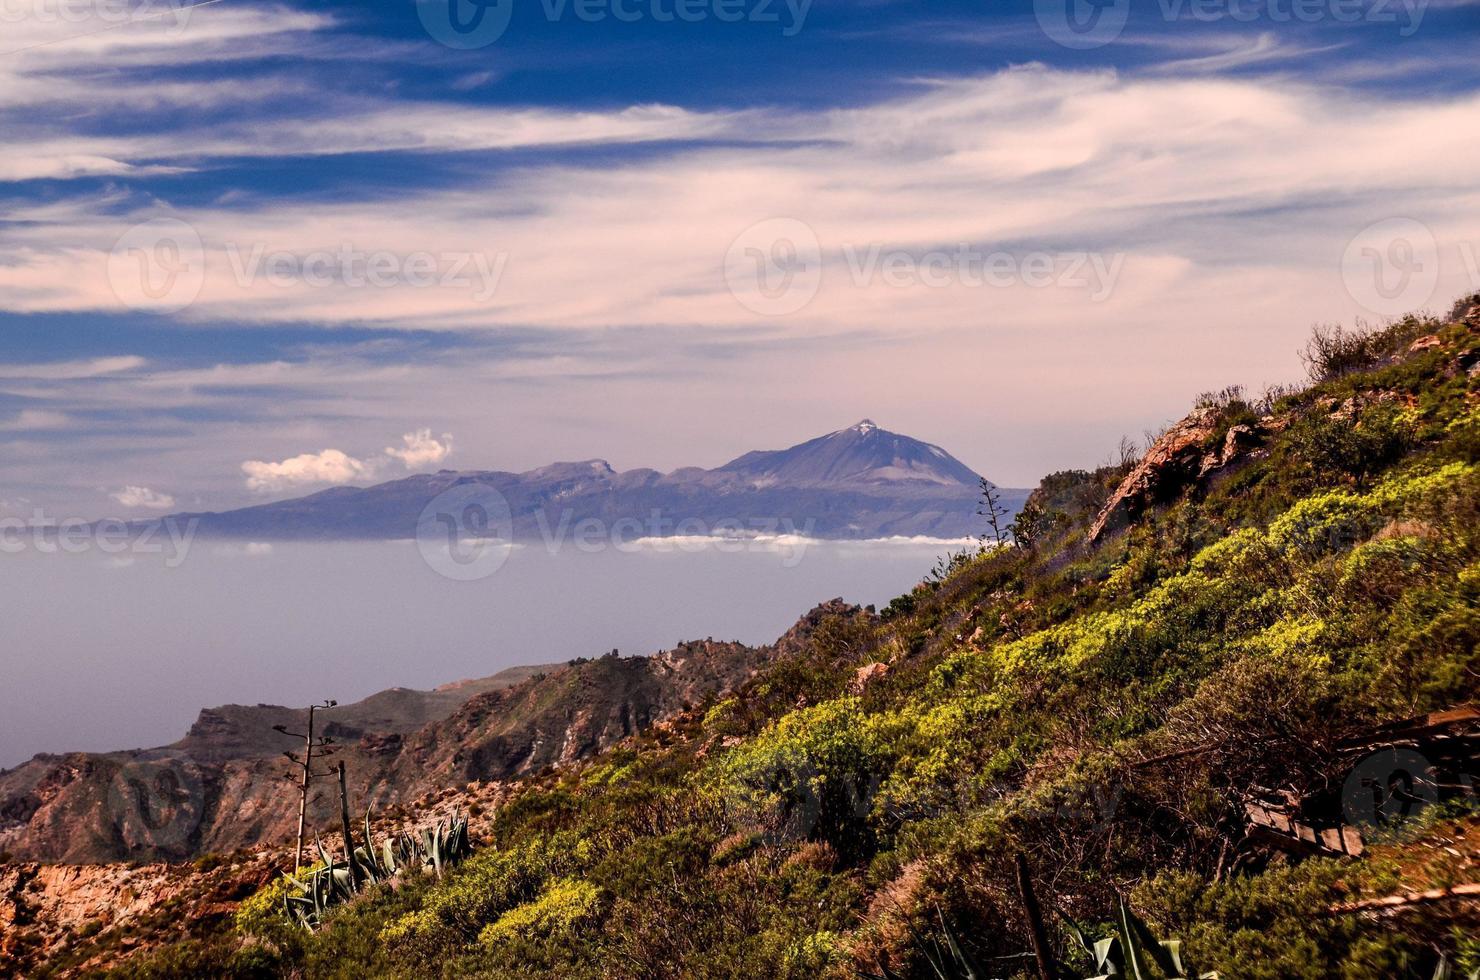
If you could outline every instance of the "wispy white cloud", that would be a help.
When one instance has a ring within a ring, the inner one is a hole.
[[[816,233],[824,259],[818,296],[783,323],[791,331],[824,332],[868,326],[895,330],[1083,317],[1102,323],[1159,318],[1172,294],[1193,300],[1228,287],[1244,293],[1257,273],[1330,284],[1345,244],[1367,222],[1396,213],[1418,217],[1449,243],[1480,238],[1471,168],[1480,137],[1469,123],[1480,111],[1476,95],[1382,100],[1282,79],[1132,76],[1031,67],[923,84],[906,96],[844,111],[750,113],[747,144],[678,149],[595,167],[549,164],[499,176],[497,185],[416,191],[391,200],[135,209],[120,215],[116,201],[50,224],[28,224],[0,232],[0,285],[12,310],[120,310],[108,273],[108,251],[130,224],[165,213],[194,227],[203,244],[202,283],[185,319],[471,327],[746,326],[758,319],[732,295],[722,272],[734,239],[759,220],[797,218]],[[1024,242],[1124,254],[1124,272],[1108,302],[1090,304],[1087,293],[1015,285],[986,292],[962,283],[896,289],[880,277],[854,282],[845,251],[874,245],[915,251],[971,243],[1022,248]],[[508,260],[491,300],[466,276],[462,283],[356,285],[344,277],[244,277],[245,257],[256,251],[300,262],[313,253],[335,253],[347,243],[363,253],[444,257],[448,264]],[[1300,214],[1279,226],[1277,257],[1249,214]],[[526,124],[547,140],[564,124],[538,112]],[[625,113],[580,124],[621,129]],[[668,113],[634,109],[637,129]]]
[[[0,431],[13,432],[24,432],[40,430],[52,430],[66,428],[71,421],[68,416],[60,412],[34,409],[24,409],[12,418],[0,421]]]
[[[386,88],[320,86],[312,60],[351,57],[353,45],[326,42],[330,16],[220,4],[181,40],[143,33],[67,41],[0,61],[0,177],[104,175],[129,179],[11,207],[0,231],[0,308],[33,313],[125,310],[109,279],[109,250],[134,223],[165,215],[190,223],[202,238],[203,280],[181,321],[527,330],[584,338],[530,357],[375,359],[333,349],[285,360],[181,366],[128,358],[0,366],[0,391],[56,418],[148,418],[150,431],[120,428],[78,438],[94,455],[129,453],[142,462],[130,477],[212,505],[241,503],[244,472],[257,493],[370,478],[383,467],[433,466],[446,437],[374,451],[417,420],[435,418],[458,433],[458,459],[509,469],[601,453],[635,465],[718,464],[726,454],[828,431],[850,416],[889,415],[896,427],[940,442],[1009,485],[1041,474],[1048,445],[1061,465],[1080,465],[1124,431],[1137,432],[1198,389],[1284,377],[1308,322],[1361,314],[1338,273],[1343,247],[1370,221],[1399,214],[1424,221],[1444,246],[1480,241],[1480,195],[1473,178],[1480,98],[1440,87],[1342,89],[1371,79],[1373,62],[1327,60],[1315,82],[1247,71],[1286,69],[1316,50],[1279,36],[1236,45],[1193,30],[1125,43],[1163,61],[1130,72],[1061,70],[1040,65],[896,84],[894,96],[842,109],[743,108],[719,111],[642,104],[591,111],[431,102]],[[392,196],[357,187],[276,200],[262,191],[187,200],[132,177],[215,166],[220,158],[645,144],[642,153],[538,154],[518,167],[405,185]],[[1124,256],[1124,271],[1106,300],[1065,288],[893,285],[853,278],[845,250],[879,246],[913,252],[961,245],[1101,251]],[[348,245],[367,253],[508,257],[491,300],[466,287],[243,278],[232,265],[255,248],[291,258]],[[746,228],[771,217],[796,218],[816,232],[824,258],[817,295],[796,314],[765,318],[738,304],[723,276],[727,249]],[[38,435],[8,432],[0,450],[27,487],[66,484],[75,466]],[[713,412],[677,420],[670,443],[651,446],[650,406],[691,400],[698,384]],[[545,422],[529,429],[494,425],[486,406],[505,395]],[[715,445],[712,417],[747,411],[742,441]],[[154,69],[210,60],[228,66],[181,83]],[[1479,287],[1449,263],[1433,302]],[[1103,412],[1092,423],[1060,396],[1067,379]],[[611,329],[632,342],[619,356],[583,340]],[[253,412],[253,425],[220,421],[222,406]],[[979,384],[1010,345],[1015,367]],[[1414,46],[1400,71],[1433,72]],[[987,441],[979,431],[984,411],[1003,422]],[[95,504],[109,471],[85,481]],[[830,338],[800,358],[791,343]]]
[[[729,133],[740,114],[692,112],[671,106],[635,106],[608,112],[561,111],[535,107],[503,109],[344,93],[316,83],[302,69],[256,68],[245,78],[227,72],[185,83],[161,79],[159,70],[206,62],[241,66],[279,58],[313,66],[347,57],[411,59],[425,55],[426,47],[357,37],[352,43],[327,43],[328,33],[339,25],[334,16],[277,6],[218,5],[192,11],[181,27],[169,16],[124,23],[98,17],[73,24],[62,18],[6,18],[7,39],[0,41],[0,119],[8,137],[0,147],[0,181],[108,176],[141,177],[193,169],[214,158],[296,156],[395,151],[460,151],[701,138]],[[110,122],[120,113],[159,122],[120,136]],[[492,74],[466,75],[468,86],[485,84]],[[199,112],[225,106],[236,110],[227,115]],[[55,110],[65,111],[66,124],[57,121]]]
[[[1342,49],[1343,44],[1312,46],[1282,40],[1272,32],[1263,32],[1251,40],[1239,37],[1210,39],[1210,46],[1216,49],[1211,53],[1182,58],[1157,64],[1153,69],[1157,74],[1206,73],[1222,72],[1258,64],[1305,58]]]
[[[127,355],[63,362],[30,364],[0,363],[0,379],[9,379],[55,381],[85,379],[138,370],[146,364],[145,358]]]

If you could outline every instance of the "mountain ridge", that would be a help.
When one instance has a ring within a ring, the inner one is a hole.
[[[604,459],[556,462],[521,472],[443,469],[362,487],[338,486],[297,497],[218,512],[186,512],[158,520],[193,521],[204,536],[269,540],[387,540],[440,534],[433,509],[441,494],[455,495],[458,509],[474,501],[502,518],[500,529],[516,540],[542,537],[549,528],[591,519],[607,523],[663,519],[657,536],[676,532],[681,523],[711,533],[730,527],[746,533],[783,526],[816,538],[933,537],[956,540],[980,532],[977,510],[981,477],[939,446],[894,433],[866,420],[785,449],[750,451],[716,468],[682,467],[666,473],[647,468],[619,471]],[[1012,514],[1027,496],[1027,489],[1002,488],[1003,504]]]

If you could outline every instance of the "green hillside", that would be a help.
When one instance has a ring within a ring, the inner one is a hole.
[[[1231,978],[1434,977],[1441,953],[1455,973],[1480,969],[1480,902],[1446,894],[1372,910],[1357,903],[1480,881],[1480,826],[1464,784],[1447,779],[1441,802],[1362,830],[1365,854],[1346,858],[1250,834],[1250,804],[1284,798],[1311,825],[1337,828],[1363,805],[1352,794],[1349,742],[1375,726],[1480,701],[1480,319],[1466,302],[1449,318],[1409,318],[1378,332],[1319,331],[1307,353],[1313,382],[1302,390],[1208,394],[1147,459],[1046,477],[1017,522],[1017,544],[957,557],[882,611],[831,609],[739,691],[703,704],[594,761],[532,780],[495,817],[474,856],[442,879],[416,875],[359,896],[315,934],[285,926],[271,902],[246,903],[236,922],[124,965],[126,975],[299,975],[313,977],[675,977],[964,976],[1039,976],[1016,868],[1025,860],[1060,976],[1090,977],[1096,966],[1077,946],[1071,919],[1093,939],[1112,935],[1123,899],[1160,939],[1178,938],[1189,971]],[[1166,975],[1148,956],[1146,976]]]

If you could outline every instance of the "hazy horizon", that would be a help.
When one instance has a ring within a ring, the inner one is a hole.
[[[476,582],[451,582],[428,566],[412,543],[250,545],[196,540],[183,563],[169,568],[168,557],[29,553],[0,561],[0,586],[11,599],[5,634],[12,655],[0,694],[0,768],[12,767],[39,752],[106,751],[167,745],[184,735],[200,709],[230,703],[303,705],[329,697],[347,703],[391,687],[427,689],[515,666],[562,662],[618,649],[625,655],[648,655],[705,636],[760,645],[773,641],[810,607],[837,596],[862,604],[882,604],[913,586],[947,548],[933,543],[829,542],[810,545],[800,557],[782,545],[736,552],[656,550],[548,553],[542,546],[519,548],[496,573]]]

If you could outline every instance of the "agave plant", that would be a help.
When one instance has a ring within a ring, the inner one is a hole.
[[[1480,980],[1480,970],[1471,971],[1465,974],[1459,974],[1449,960],[1447,955],[1441,955],[1433,976],[1433,980],[1457,980],[1462,977],[1466,980]]]
[[[1061,913],[1079,945],[1092,959],[1097,974],[1088,980],[1107,980],[1116,976],[1144,980],[1159,977],[1172,980],[1219,980],[1216,971],[1193,975],[1182,961],[1180,940],[1159,940],[1123,899],[1119,901],[1117,931],[1105,939],[1092,941],[1081,927],[1065,914]]]
[[[364,844],[354,848],[354,859],[361,874],[358,888],[347,861],[336,862],[321,842],[315,841],[322,863],[301,876],[284,875],[290,885],[285,897],[285,911],[289,918],[311,930],[318,926],[328,910],[349,900],[363,887],[388,881],[407,868],[414,868],[441,876],[444,870],[462,861],[471,851],[467,817],[455,814],[449,820],[416,832],[404,831],[388,836],[377,850],[373,845],[370,814],[367,810],[364,826]]]
[[[916,950],[924,960],[937,980],[990,980],[989,975],[977,961],[967,953],[937,905],[936,910],[944,941],[924,936],[916,930],[906,916],[904,920]],[[904,980],[903,976],[883,963],[879,963],[880,974],[862,974],[869,980]],[[1023,954],[1021,958],[1031,958],[1031,954]]]

